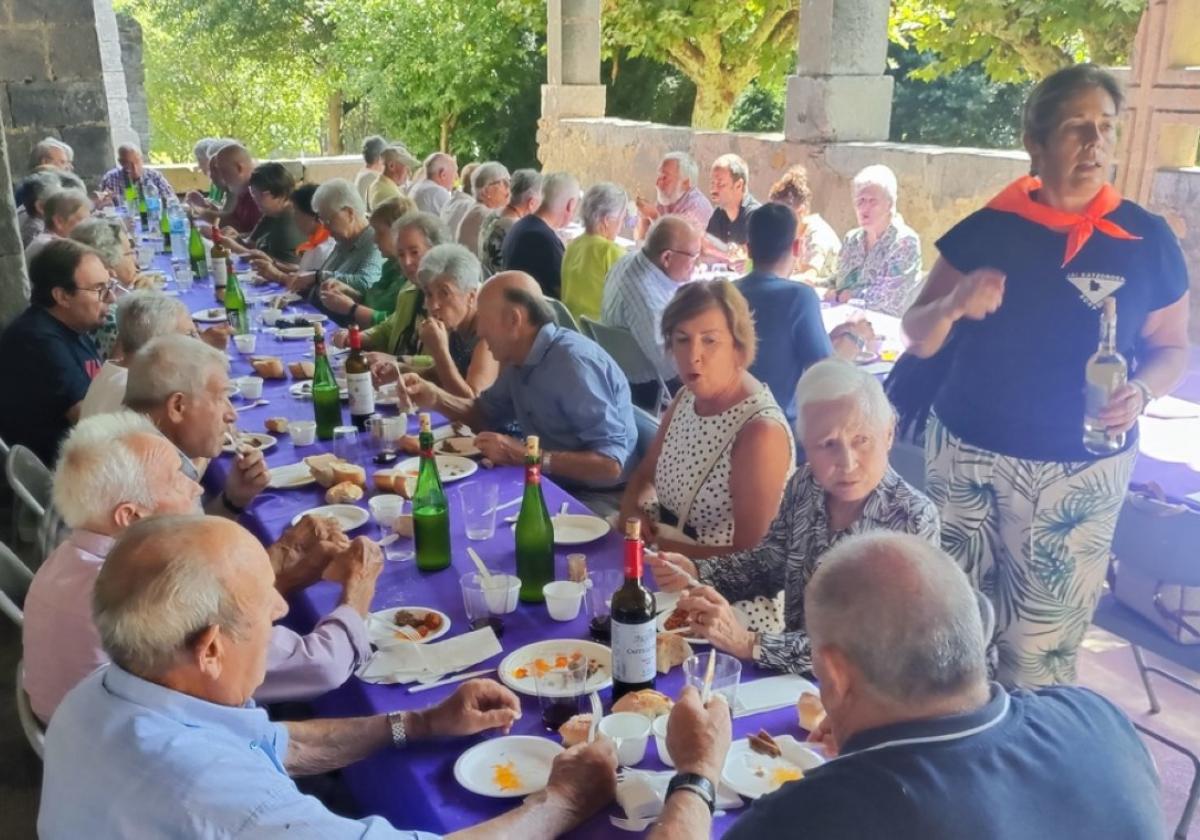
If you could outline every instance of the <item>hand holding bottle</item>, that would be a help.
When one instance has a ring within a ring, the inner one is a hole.
[[[493,432],[480,432],[475,439],[475,445],[486,458],[496,465],[517,465],[522,464],[525,456],[525,447],[521,442],[509,436]]]

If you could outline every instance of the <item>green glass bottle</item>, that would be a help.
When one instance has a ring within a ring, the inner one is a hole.
[[[224,298],[225,309],[230,326],[234,329],[235,334],[246,334],[250,332],[249,326],[247,303],[239,281],[236,272],[229,272]]]
[[[314,325],[314,371],[311,390],[318,438],[322,440],[332,440],[335,427],[342,425],[340,390],[327,357],[325,348],[324,333],[320,325]]]
[[[204,244],[198,229],[193,220],[190,226],[190,231],[188,239],[188,256],[193,274],[198,278],[207,275],[207,267]]]
[[[149,211],[143,187],[140,181],[137,185],[137,207],[143,233],[148,232],[148,215]]]
[[[163,245],[163,253],[167,254],[171,254],[171,229],[169,209],[164,198],[160,218],[160,231],[162,235]]]
[[[433,450],[433,437],[430,414],[421,412],[419,442],[421,452],[420,463],[416,487],[412,500],[415,549],[417,567],[422,571],[438,571],[449,567],[451,560],[451,547],[449,523],[449,507],[439,474]]]
[[[125,207],[130,216],[136,215],[137,211],[138,196],[135,184],[127,178],[124,191]]]
[[[515,530],[516,558],[516,572],[521,581],[519,596],[522,601],[529,603],[539,603],[544,600],[543,587],[554,580],[554,541],[553,526],[542,494],[540,470],[541,455],[538,435],[526,438],[525,485],[522,503]]]

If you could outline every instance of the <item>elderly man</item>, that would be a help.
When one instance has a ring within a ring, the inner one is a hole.
[[[767,385],[790,422],[796,419],[795,399],[796,385],[804,371],[815,362],[832,354],[832,347],[822,319],[820,299],[809,285],[789,279],[802,244],[796,237],[797,219],[791,208],[779,203],[767,203],[750,213],[748,224],[748,253],[755,269],[734,284],[746,299],[754,318],[760,351],[750,369],[752,375]]]
[[[641,249],[624,256],[611,269],[605,281],[601,305],[601,319],[606,325],[628,329],[645,358],[641,370],[628,371],[634,403],[648,410],[657,410],[661,398],[660,383],[670,383],[677,377],[674,365],[662,342],[661,316],[680,285],[690,281],[701,249],[701,233],[688,219],[673,215],[663,215],[652,224]]]
[[[410,195],[419,211],[439,215],[450,199],[454,183],[458,175],[457,163],[454,157],[442,152],[434,152],[425,159],[424,164],[425,178],[413,186]]]
[[[194,144],[193,153],[198,171],[210,181],[209,189],[204,193],[194,190],[188,192],[184,200],[190,205],[211,209],[218,209],[225,203],[226,191],[214,176],[212,162],[218,151],[231,141],[223,138],[201,138]]]
[[[364,165],[355,176],[353,184],[365,204],[369,204],[371,190],[383,169],[382,153],[390,144],[380,135],[373,135],[364,139],[361,150]]]
[[[613,488],[622,482],[630,469],[637,437],[627,380],[614,361],[600,347],[577,332],[557,326],[535,280],[522,272],[504,272],[486,281],[479,294],[476,332],[503,368],[495,383],[475,398],[455,397],[413,373],[403,379],[414,402],[479,430],[497,430],[515,421],[526,435],[541,436],[543,473],[581,488]],[[523,464],[525,446],[514,438],[492,431],[482,431],[476,438],[477,447],[495,464]]]
[[[458,243],[466,247],[478,256],[481,232],[485,221],[493,212],[499,212],[507,203],[511,195],[511,176],[509,171],[503,164],[493,161],[488,161],[479,165],[472,175],[472,194],[476,201],[463,215],[457,227],[452,229]]]
[[[800,826],[804,836],[815,840],[997,838],[1051,837],[1066,840],[1120,840],[1165,837],[1155,769],[1148,752],[1124,714],[1102,697],[1080,687],[1058,687],[1008,693],[986,678],[983,629],[976,598],[964,574],[942,550],[910,536],[878,532],[849,539],[830,551],[810,582],[806,598],[814,652],[813,662],[827,716],[814,735],[839,757],[757,801],[724,836],[732,840],[779,836],[780,826]],[[692,694],[673,713],[668,731],[668,748],[681,769],[713,781],[719,776],[730,728],[728,713],[717,703],[705,710]],[[652,839],[708,837],[712,818],[703,793],[672,794]]]
[[[31,150],[29,160],[29,169],[32,171],[45,166],[68,172],[73,170],[73,148],[57,138],[47,137],[35,144]]]
[[[537,211],[518,220],[504,239],[501,262],[506,271],[522,271],[535,278],[545,296],[561,298],[561,270],[565,248],[557,232],[572,220],[580,199],[580,187],[576,178],[568,173],[553,173],[543,178],[542,199]]]
[[[274,587],[272,569],[264,550],[248,532],[231,522],[211,518],[160,517],[133,525],[115,544],[95,583],[95,616],[102,644],[114,663],[87,678],[64,700],[49,727],[38,834],[46,840],[63,838],[214,837],[430,838],[426,833],[399,831],[377,816],[357,821],[332,814],[318,801],[301,793],[289,777],[336,770],[384,748],[400,749],[425,739],[464,736],[495,729],[507,731],[521,713],[517,697],[494,681],[471,680],[433,708],[363,718],[274,723],[250,700],[263,678],[272,623],[288,611]],[[599,742],[570,750],[555,760],[546,790],[509,813],[452,836],[462,838],[513,836],[541,840],[566,832],[611,800],[615,787],[616,756],[610,743]]]
[[[713,205],[697,187],[699,170],[695,160],[685,152],[673,152],[665,155],[660,163],[656,180],[656,201],[653,205],[639,195],[636,200],[639,217],[635,236],[640,240],[646,235],[649,227],[655,220],[664,215],[676,215],[687,219],[700,231],[705,230],[713,213]]]
[[[0,334],[0,392],[9,395],[9,407],[0,412],[0,438],[10,445],[23,443],[48,465],[54,464],[60,439],[79,418],[85,395],[102,362],[90,334],[104,323],[112,298],[113,284],[101,257],[89,248],[66,238],[49,243],[30,265],[31,305]]]
[[[711,197],[715,208],[706,228],[708,234],[724,245],[745,245],[748,238],[748,215],[761,204],[749,192],[749,171],[746,162],[736,154],[726,154],[717,158],[711,167],[710,178]]]
[[[255,168],[255,162],[245,147],[239,143],[231,141],[220,149],[212,159],[210,166],[214,178],[227,192],[224,205],[218,210],[202,210],[198,213],[207,220],[224,228],[231,228],[237,234],[248,234],[252,232],[262,216],[262,212],[250,191],[250,180]]]
[[[118,204],[122,202],[125,189],[131,185],[136,187],[140,194],[148,195],[152,193],[161,197],[164,201],[175,198],[175,192],[165,178],[156,170],[145,167],[141,151],[133,144],[123,144],[119,146],[117,156],[118,166],[108,171],[101,180],[99,189]]]
[[[412,172],[420,163],[403,147],[390,146],[381,153],[383,168],[371,189],[366,207],[371,211],[388,201],[399,198],[404,195]]]

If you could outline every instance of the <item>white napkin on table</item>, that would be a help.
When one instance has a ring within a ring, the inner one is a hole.
[[[624,769],[617,786],[616,799],[628,819],[632,821],[656,818],[664,809],[667,786],[676,771],[665,771],[661,772]],[[716,808],[720,810],[731,810],[742,807],[744,803],[742,799],[723,784],[718,785]]]
[[[784,674],[741,683],[738,687],[733,716],[737,718],[782,708],[795,704],[803,693],[819,694],[817,687],[810,681],[798,675]]]
[[[486,627],[445,641],[423,644],[413,643],[400,645],[377,651],[360,669],[358,675],[363,681],[375,684],[397,684],[413,682],[431,682],[453,673],[464,670],[502,652],[501,646],[492,628]]]

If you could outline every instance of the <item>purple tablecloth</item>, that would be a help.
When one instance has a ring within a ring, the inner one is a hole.
[[[380,814],[399,827],[447,833],[484,821],[513,807],[512,801],[480,797],[461,788],[453,778],[453,762],[467,748],[488,736],[424,744],[399,752],[386,750],[345,770],[346,783],[365,814]],[[379,579],[372,610],[408,605],[438,608],[450,616],[453,635],[468,628],[457,579],[473,567],[465,552],[468,543],[456,510],[456,485],[447,486],[452,508],[452,568],[436,573],[420,573],[412,561],[388,563]],[[347,685],[316,700],[313,705],[320,716],[351,716],[425,707],[453,693],[453,685],[410,696],[405,687],[368,685],[353,677]],[[241,521],[265,542],[276,540],[296,514],[323,503],[323,488],[311,486],[287,490],[268,490],[255,500]],[[587,615],[566,623],[552,622],[543,606],[520,605],[506,620],[501,642],[504,653],[476,667],[495,667],[503,656],[529,643],[552,638],[587,639]],[[245,431],[263,431],[266,417],[312,418],[312,403],[289,395],[290,380],[267,380],[262,396],[271,403],[239,413],[239,426]],[[303,633],[335,606],[339,588],[324,581],[292,597],[287,623]],[[494,538],[473,544],[491,569],[512,573],[516,570],[512,530],[500,521]],[[786,709],[734,720],[736,737],[765,728],[774,733],[801,735],[794,709]],[[479,471],[464,481],[497,483],[501,504],[521,496],[523,475],[519,468],[504,467]],[[582,548],[592,569],[621,568],[621,538],[612,533]],[[288,361],[311,352],[311,342],[279,340],[260,332],[255,355],[277,355]],[[288,464],[330,448],[325,442],[298,448],[283,434],[278,445],[265,454],[269,466]],[[616,832],[606,815],[619,812],[615,805],[567,836],[578,838],[612,837]],[[544,734],[536,699],[522,697],[524,715],[513,734]],[[565,501],[573,512],[587,512],[585,507],[548,479],[543,484],[547,505],[556,512]],[[193,312],[216,305],[211,286],[199,286],[180,296]],[[212,488],[222,486],[231,464],[227,455],[212,462],[204,480]],[[682,689],[682,668],[659,679],[658,688],[674,696]],[[249,363],[230,345],[233,377],[252,374]],[[661,769],[652,740],[644,768]],[[719,836],[732,824],[733,816],[718,818],[713,836]],[[556,551],[557,576],[565,577],[565,549]],[[745,681],[763,675],[750,668],[742,677]],[[377,537],[372,523],[360,531]],[[365,458],[360,460],[370,473],[374,467]],[[516,513],[515,505],[498,514]],[[248,289],[254,298],[262,292]]]

